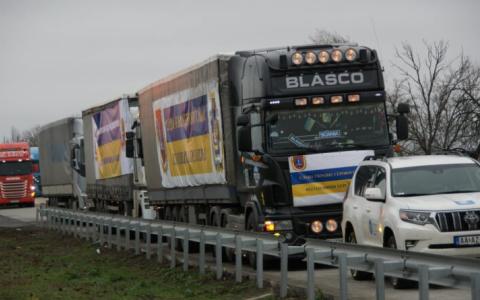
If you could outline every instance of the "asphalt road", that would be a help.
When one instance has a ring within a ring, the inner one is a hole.
[[[5,207],[7,208],[0,208],[0,227],[18,228],[31,225],[35,223],[35,208]],[[338,269],[318,266],[315,274],[316,282],[316,288],[322,290],[325,295],[331,295],[337,299],[339,293],[338,288],[339,282]],[[349,299],[375,299],[375,281],[355,281],[351,278],[348,279]],[[430,288],[430,298],[435,300],[452,299],[470,299],[470,290],[466,289],[456,289],[436,287]],[[290,264],[289,280],[289,284],[301,289],[306,287],[306,268],[303,262]],[[403,300],[418,299],[419,294],[417,289],[395,290],[386,282],[386,299]],[[265,279],[274,283],[279,282],[280,278],[279,267],[274,264],[271,269],[264,272]],[[243,271],[252,278],[254,278],[255,271],[245,266]],[[45,202],[45,198],[38,198],[36,201],[36,207]],[[227,270],[234,271],[234,265],[226,265]],[[181,257],[179,253],[178,257]]]

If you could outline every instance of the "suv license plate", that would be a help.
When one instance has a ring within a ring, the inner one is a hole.
[[[470,236],[455,236],[454,239],[454,245],[457,246],[474,246],[479,245],[480,247],[480,235],[472,235]]]

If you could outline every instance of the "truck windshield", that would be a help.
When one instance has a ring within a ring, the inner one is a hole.
[[[475,164],[451,164],[447,165],[438,165],[422,166],[394,169],[392,171],[392,196],[403,197],[440,194],[466,193],[471,192],[480,192],[480,167]]]
[[[292,110],[267,111],[267,118],[274,114],[278,114],[278,121],[274,124],[268,125],[267,132],[269,139],[269,148],[276,152],[293,151],[300,149],[306,149],[316,151],[321,151],[354,148],[364,148],[388,145],[389,143],[387,123],[384,103],[369,103],[312,108]]]
[[[21,162],[10,162],[0,163],[0,176],[24,175],[31,174],[33,169],[32,168],[32,162],[30,161],[25,161]]]

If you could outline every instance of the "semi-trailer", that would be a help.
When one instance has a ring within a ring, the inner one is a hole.
[[[389,131],[382,68],[376,51],[367,47],[348,45],[305,45],[299,46],[237,52],[232,55],[217,55],[201,63],[151,84],[138,92],[140,135],[139,130],[128,132],[127,156],[140,158],[145,170],[149,202],[161,219],[232,228],[238,230],[270,232],[292,244],[302,244],[305,238],[337,239],[341,237],[342,200],[358,163],[368,156],[392,156],[393,135]],[[396,120],[398,140],[408,136],[406,115],[409,106],[399,105]]]
[[[48,124],[42,127],[39,133],[40,171],[40,175],[42,179],[42,188],[43,196],[48,198],[48,205],[68,208],[81,209],[85,209],[90,206],[86,201],[85,164],[84,153],[83,130],[82,119],[77,117],[68,117]]]
[[[98,211],[113,213],[149,219],[155,218],[155,212],[149,206],[143,165],[136,160],[126,156],[126,132],[134,128],[135,120],[138,114],[138,102],[136,96],[126,96],[87,109],[82,112],[85,146],[86,181],[88,202]]]

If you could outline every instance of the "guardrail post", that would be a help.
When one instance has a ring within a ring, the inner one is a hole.
[[[171,255],[170,253],[171,258],[170,265],[171,268],[175,268],[176,264],[176,256],[175,258],[176,253],[175,249],[176,243],[176,232],[175,227],[173,227],[171,232],[170,239],[170,249]]]
[[[241,283],[242,281],[242,240],[241,236],[237,235],[236,234],[235,241],[235,279],[237,283]]]
[[[147,238],[146,245],[146,257],[148,260],[151,259],[151,242],[152,234],[151,223],[148,223],[146,229],[146,240]]]
[[[418,268],[419,289],[419,299],[422,300],[428,300],[429,298],[429,269],[427,265],[419,265]]]
[[[385,289],[384,264],[382,259],[376,259],[374,262],[375,275],[376,291],[376,299],[379,300],[384,300],[385,298]]]
[[[206,238],[205,233],[202,228],[200,233],[200,237],[199,254],[199,270],[200,274],[204,275],[205,273],[205,242]]]
[[[339,270],[340,290],[340,299],[345,300],[349,299],[348,298],[347,276],[347,254],[343,253],[339,253],[337,257],[338,257]]]
[[[315,275],[314,277],[315,271],[315,253],[313,248],[308,248],[306,249],[307,261],[307,299],[310,300],[314,300],[315,298]]]
[[[38,208],[36,208],[36,223],[39,223],[39,219],[40,209]]]
[[[281,243],[280,248],[281,269],[280,290],[280,297],[284,299],[287,295],[288,290],[288,244],[284,243]]]
[[[183,271],[188,271],[189,257],[189,230],[187,229],[186,228],[184,232],[183,247]]]
[[[222,264],[222,237],[220,233],[217,233],[216,240],[215,248],[216,258],[216,276],[217,280],[220,280],[221,279],[223,275]]]
[[[130,235],[132,227],[132,225],[130,221],[129,220],[126,224],[125,235],[125,249],[127,252],[130,248]]]
[[[117,252],[120,252],[121,250],[121,236],[122,224],[121,220],[119,220],[116,229],[117,227],[116,234],[116,248]]]
[[[470,278],[471,282],[471,290],[472,300],[480,300],[480,273],[473,273]]]
[[[140,253],[140,232],[141,228],[140,227],[141,225],[139,221],[134,227],[135,233],[135,255],[139,255]]]
[[[262,289],[263,287],[263,249],[264,247],[263,240],[257,239],[256,242],[256,280],[257,288]]]
[[[108,235],[107,242],[108,248],[112,248],[112,232],[113,218],[109,218],[106,222],[108,227]]]
[[[157,232],[157,261],[160,263],[164,262],[163,261],[163,228],[164,227],[160,226]]]

